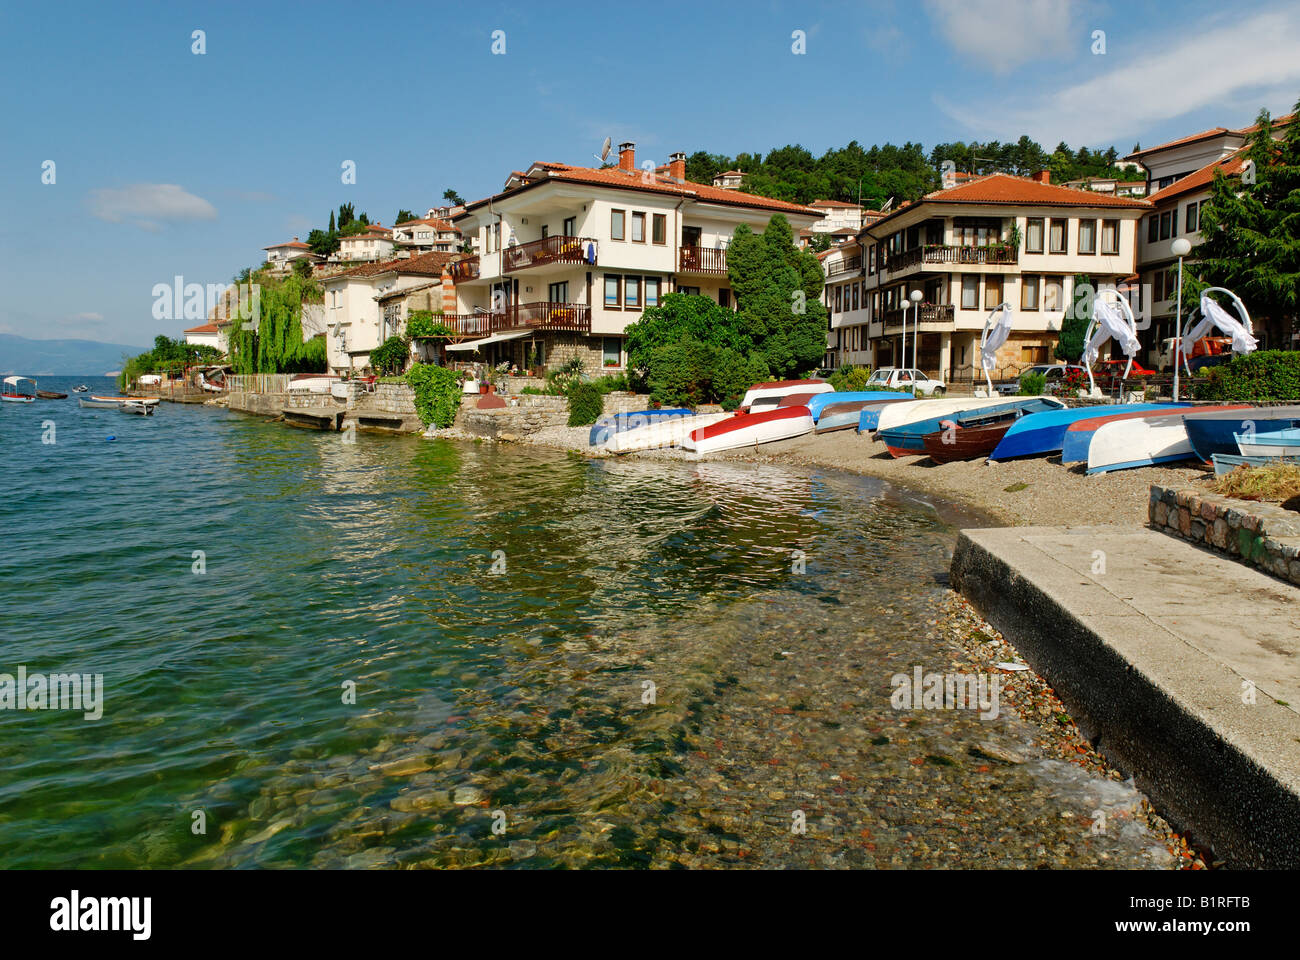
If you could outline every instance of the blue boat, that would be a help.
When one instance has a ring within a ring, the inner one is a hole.
[[[1246,456],[1215,452],[1211,455],[1216,476],[1221,476],[1230,472],[1240,466],[1259,467],[1283,464],[1295,464],[1300,465],[1300,458],[1279,456]]]
[[[992,461],[1057,452],[1062,449],[1065,434],[1071,424],[1080,420],[1123,413],[1165,409],[1175,410],[1187,407],[1188,403],[1144,403],[1095,406],[1045,412],[1022,418],[1012,425],[988,458]]]
[[[1242,455],[1251,456],[1300,456],[1300,428],[1289,428],[1266,432],[1237,433],[1235,438]]]
[[[1248,419],[1256,432],[1269,432],[1300,427],[1300,406],[1261,408],[1236,414],[1229,413],[1213,416],[1190,416],[1185,422],[1189,440],[1198,458],[1206,462],[1211,461],[1214,453],[1237,455],[1239,451],[1234,434],[1245,431],[1245,424]]]
[[[886,404],[864,408],[861,412],[858,422],[858,433],[873,433],[877,429],[881,410]],[[911,395],[894,393],[878,392],[877,397],[884,401],[893,401],[914,399]]]
[[[808,407],[815,422],[820,420],[821,412],[826,406],[843,403],[862,402],[870,402],[879,400],[902,399],[910,398],[912,394],[886,391],[859,391],[855,392],[833,392],[817,394],[813,396],[803,405]]]
[[[596,446],[606,442],[611,435],[641,426],[660,416],[691,416],[693,411],[685,408],[666,408],[622,413],[600,418],[592,427],[589,436],[589,445]]]
[[[996,422],[1052,411],[1059,411],[1065,408],[1061,401],[1042,397],[1029,397],[1021,399],[1011,399],[1000,401],[990,399],[990,405],[911,422],[899,427],[883,431],[880,436],[894,457],[925,453],[924,439],[927,435],[940,431],[943,423],[951,421],[960,428],[986,426]]]

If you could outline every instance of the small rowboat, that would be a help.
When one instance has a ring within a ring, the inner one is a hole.
[[[1272,457],[1300,455],[1300,427],[1269,432],[1260,432],[1239,434],[1235,435],[1241,454],[1247,456],[1265,456]]]
[[[1112,421],[1102,425],[1097,429],[1088,448],[1087,473],[1094,474],[1195,458],[1181,415],[1172,415]]]
[[[1235,455],[1239,453],[1234,433],[1252,430],[1265,432],[1300,427],[1300,405],[1255,408],[1249,415],[1236,415],[1229,413],[1217,413],[1203,414],[1199,411],[1187,416],[1186,425],[1189,439],[1198,457],[1208,463],[1215,452]]]
[[[923,420],[937,420],[962,412],[992,406],[999,403],[999,398],[965,398],[919,399],[907,404],[897,404],[887,407],[881,411],[875,428],[877,432],[898,428]],[[1002,398],[1002,402],[1032,399],[1025,397]],[[935,428],[931,427],[927,432],[931,432]]]
[[[72,392],[80,393],[84,393],[89,392],[89,388],[87,385],[83,384],[74,387]]]
[[[138,398],[123,396],[108,396],[93,395],[89,398],[79,398],[78,402],[81,407],[92,408],[116,408],[127,403],[139,403],[151,406],[158,405],[161,401],[157,398]]]
[[[1089,449],[1095,435],[1102,426],[1108,423],[1127,420],[1160,418],[1170,416],[1169,412],[1164,410],[1146,410],[1096,416],[1077,421],[1069,425],[1064,436],[1062,448],[1062,463],[1086,462],[1089,458]],[[1250,409],[1249,405],[1216,406],[1195,408],[1200,412],[1214,412]]]
[[[1212,460],[1216,476],[1224,475],[1241,466],[1255,467],[1274,466],[1282,464],[1293,464],[1300,465],[1300,458],[1294,457],[1266,456],[1245,456],[1220,453],[1215,452],[1212,456]]]
[[[614,433],[603,445],[605,450],[612,453],[625,453],[643,450],[664,448],[682,445],[692,431],[732,418],[732,413],[721,412],[711,414],[656,417],[637,427]]]
[[[301,392],[307,392],[315,394],[330,394],[332,385],[340,380],[339,376],[320,374],[299,374],[288,383],[288,391],[292,393]]]
[[[1172,412],[1188,407],[1187,403],[1142,403],[1080,408],[1047,412],[1017,421],[1007,432],[988,458],[992,461],[999,461],[1015,457],[1030,456],[1059,452],[1062,448],[1066,431],[1072,423],[1102,415],[1101,411],[1111,414],[1164,409]]]
[[[5,378],[0,386],[0,401],[19,403],[33,403],[37,396],[36,381],[29,378],[17,376],[10,376]],[[31,384],[30,390],[26,388],[22,384]]]
[[[620,413],[601,418],[593,425],[589,434],[589,445],[596,446],[606,443],[614,434],[636,429],[648,424],[661,417],[685,417],[692,416],[693,412],[686,408],[666,408]]]
[[[892,402],[915,402],[916,398],[911,394],[894,394],[886,393],[881,395],[889,399],[866,404],[862,409],[857,426],[859,433],[874,433],[878,427],[881,414]]]
[[[68,394],[58,392],[43,390],[37,390],[36,395],[39,399],[56,400],[68,398]]]
[[[990,425],[960,428],[953,424],[954,429],[949,429],[945,426],[923,438],[924,450],[934,462],[941,464],[987,457],[1014,422],[1014,417]]]
[[[740,409],[753,413],[774,408],[783,396],[793,393],[821,393],[834,392],[833,386],[827,381],[811,379],[807,380],[774,381],[756,384],[747,391],[740,404]]]
[[[816,432],[820,434],[859,427],[865,414],[869,412],[878,414],[879,409],[890,403],[911,401],[912,397],[892,397],[885,400],[863,401],[862,400],[828,404],[821,407],[819,415],[815,414]],[[820,396],[835,396],[833,393]]]
[[[1064,409],[1064,402],[1052,398],[1039,397],[1035,398],[1010,398],[999,401],[982,397],[984,405],[941,416],[935,416],[913,421],[902,426],[880,430],[878,436],[885,442],[890,453],[896,458],[921,454],[925,451],[924,437],[939,430],[942,421],[951,420],[959,427],[988,425],[1005,420],[1013,421],[1022,416]]]
[[[911,394],[906,394],[887,391],[854,391],[842,392],[832,391],[812,395],[806,404],[815,421],[819,422],[823,411],[829,406],[850,403],[872,403],[886,399],[912,399]]]
[[[808,392],[798,393],[788,394],[780,399],[777,404],[777,408],[795,406],[807,406],[810,400],[817,396],[822,395]]]
[[[699,454],[712,453],[800,436],[813,430],[813,419],[807,407],[796,406],[771,409],[757,413],[739,414],[726,420],[694,430],[681,444],[684,449]]]
[[[156,403],[149,403],[145,401],[134,399],[118,406],[119,411],[123,413],[144,416],[152,416],[156,408]]]

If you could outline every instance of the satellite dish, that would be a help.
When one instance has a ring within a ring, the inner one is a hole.
[[[601,152],[598,156],[592,155],[603,165],[607,160],[612,148],[612,139],[607,136],[604,141]]]

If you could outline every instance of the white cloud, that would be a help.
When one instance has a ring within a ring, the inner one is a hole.
[[[130,222],[142,229],[156,231],[161,229],[160,221],[208,220],[216,219],[217,211],[208,201],[186,191],[178,185],[141,183],[119,188],[105,188],[91,191],[89,201],[92,215],[112,223]]]
[[[102,314],[95,312],[84,312],[73,315],[72,320],[78,322],[102,322],[104,318]]]
[[[1013,4],[1003,0],[925,0],[925,8],[939,33],[956,52],[998,74],[1005,74],[1028,61],[1064,55],[1072,43],[1082,43],[1081,35],[1073,28],[1078,4],[1073,0],[1022,0]]]
[[[1132,56],[1124,56],[1114,48],[1103,58],[1105,69],[1093,77],[1049,92],[999,103],[997,110],[990,110],[987,96],[960,105],[936,96],[938,106],[956,120],[978,131],[980,137],[1014,138],[1025,132],[1046,146],[1063,140],[1073,146],[1118,143],[1135,137],[1146,138],[1152,127],[1208,107],[1222,114],[1221,125],[1229,126],[1253,120],[1256,107],[1268,105],[1276,112],[1290,110],[1300,92],[1300,8],[1286,7],[1244,19],[1224,18],[1212,24],[1202,24],[1193,32],[1163,34],[1158,45],[1146,37],[1136,41]],[[1254,104],[1243,117],[1241,104]]]

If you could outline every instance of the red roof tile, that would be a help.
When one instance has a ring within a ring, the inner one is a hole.
[[[1124,159],[1137,158],[1154,152],[1188,144],[1204,139],[1208,139],[1225,134],[1234,132],[1225,127],[1216,127],[1204,131],[1154,146],[1136,151],[1128,155]]]
[[[309,244],[294,240],[296,241],[285,242],[262,248],[265,250],[270,250],[283,248],[306,249],[310,249]]]
[[[205,324],[184,330],[183,332],[187,334],[192,333],[218,333],[219,329],[218,325],[214,323],[207,323]]]
[[[443,268],[456,254],[442,251],[433,251],[416,256],[365,264],[322,279],[322,282],[342,278],[364,278],[392,272],[407,275],[428,276],[441,277]]]

